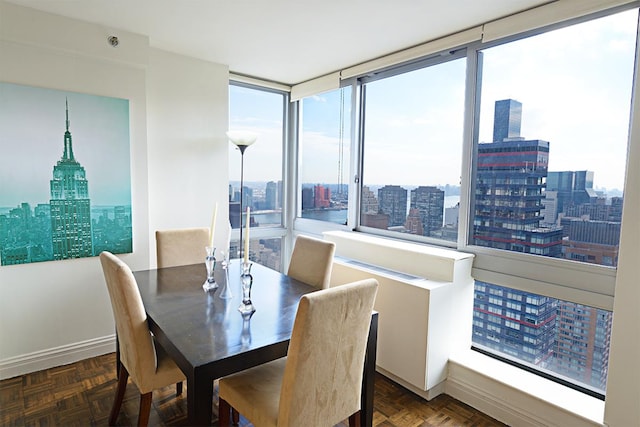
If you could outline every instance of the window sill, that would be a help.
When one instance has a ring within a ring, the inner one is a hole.
[[[522,425],[540,423],[551,425],[574,425],[579,422],[586,425],[603,425],[605,402],[572,389],[474,351],[468,350],[450,357],[449,362],[448,393],[456,398],[456,391],[466,390],[477,395],[478,402],[485,402],[486,408],[478,408],[497,418]],[[497,409],[497,413],[492,415],[490,408]],[[473,406],[475,402],[467,402]]]

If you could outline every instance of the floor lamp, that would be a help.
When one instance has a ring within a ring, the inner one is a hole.
[[[242,222],[243,208],[243,183],[244,173],[243,169],[244,157],[244,153],[247,147],[253,144],[257,138],[257,133],[246,131],[228,131],[226,134],[229,140],[239,148],[241,153],[241,166],[240,197],[240,210],[239,214],[240,222],[239,227],[240,231],[240,235],[238,247],[238,256],[241,260],[243,257],[242,249],[243,247],[243,240],[242,236],[243,230]]]

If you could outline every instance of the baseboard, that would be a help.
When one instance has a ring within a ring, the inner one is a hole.
[[[89,358],[109,353],[115,351],[115,335],[111,335],[44,350],[9,358],[0,361],[0,379],[6,379],[25,374],[68,364]]]
[[[483,390],[478,390],[478,388],[451,378],[447,378],[445,388],[446,394],[457,399],[490,416],[508,425],[516,425],[520,427],[541,427],[545,425],[527,412],[523,412],[518,408],[512,407],[508,401],[502,400],[490,395]]]
[[[489,415],[506,424],[522,427],[561,426],[590,427],[603,426],[602,422],[595,421],[599,412],[601,418],[605,403],[572,390],[562,391],[559,384],[551,383],[553,389],[546,393],[542,393],[544,397],[535,395],[541,389],[532,381],[525,381],[517,385],[512,385],[502,380],[498,380],[465,364],[449,360],[449,375],[445,383],[445,393]],[[567,404],[567,397],[572,394],[576,394],[575,405]],[[576,407],[584,409],[589,415],[581,414],[576,411]],[[559,401],[555,403],[552,401],[555,397]],[[536,376],[535,381],[540,379]]]
[[[422,390],[399,377],[392,373],[384,369],[377,366],[376,371],[381,374],[410,391],[414,393],[428,401],[436,397],[441,394],[445,393],[445,383],[444,381],[440,383],[428,390]]]

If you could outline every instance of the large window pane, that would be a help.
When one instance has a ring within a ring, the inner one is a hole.
[[[360,224],[365,227],[372,227],[399,233],[456,241],[458,221],[460,170],[462,151],[462,135],[464,112],[465,59],[457,59],[414,71],[367,83],[364,88],[365,98],[362,191],[360,211]]]
[[[570,302],[537,295],[478,281],[475,285],[473,328],[473,342],[475,347],[513,362],[571,383],[594,395],[605,395],[612,316],[611,312]]]
[[[303,99],[300,118],[301,125],[300,140],[300,159],[299,178],[301,185],[301,217],[343,224],[347,222],[348,195],[350,159],[351,107],[351,86]]]
[[[630,101],[635,52],[637,11],[633,10],[483,50],[481,65],[482,74],[479,142],[477,152],[471,244],[475,245],[609,266],[617,265],[629,121]]]
[[[617,266],[636,38],[637,13],[636,9],[482,50],[479,65],[482,75],[479,132],[473,184],[470,241],[473,245],[613,267]],[[477,348],[522,365],[593,394],[605,396],[612,312],[482,282],[476,282],[474,304],[473,343]],[[549,277],[561,286],[567,277]],[[594,274],[594,287],[602,280]]]
[[[230,113],[230,130],[248,130],[259,134],[256,142],[245,150],[244,157],[244,167],[243,212],[247,206],[251,207],[251,227],[282,226],[282,179],[284,94],[234,85],[229,85]],[[233,228],[238,228],[240,221],[240,181],[241,155],[239,149],[229,142],[229,210],[230,220]]]
[[[259,134],[256,142],[244,151],[244,177],[242,211],[246,212],[246,206],[251,208],[250,222],[251,228],[261,228],[251,233],[249,256],[251,260],[277,270],[281,269],[282,236],[285,232],[282,227],[283,221],[283,179],[283,128],[285,113],[285,94],[254,87],[231,84],[229,88],[230,112],[230,130],[247,130]],[[240,215],[240,185],[241,153],[234,144],[229,143],[229,219],[233,229],[238,229],[246,221],[245,215]],[[232,259],[238,255],[238,239],[240,231],[233,230],[230,252]]]

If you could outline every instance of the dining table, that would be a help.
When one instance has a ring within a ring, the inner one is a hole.
[[[242,301],[241,276],[241,259],[232,260],[224,267],[218,261],[214,274],[218,289],[204,291],[203,287],[207,274],[204,262],[200,264],[146,270],[134,272],[146,312],[149,326],[155,340],[175,362],[187,378],[187,397],[188,425],[211,425],[214,381],[224,376],[286,356],[299,301],[303,295],[318,289],[258,263],[252,263],[251,274],[252,278],[251,297],[255,310],[251,315],[243,314],[238,310]],[[366,352],[361,399],[361,425],[372,426],[378,319],[378,312],[372,313]],[[231,298],[221,298],[229,293]]]

